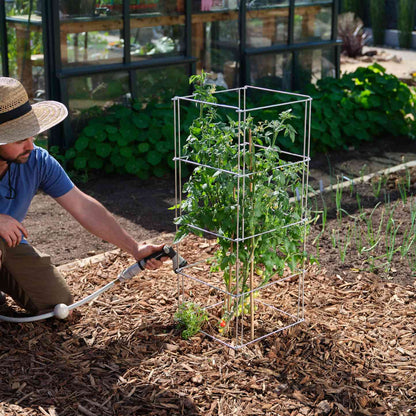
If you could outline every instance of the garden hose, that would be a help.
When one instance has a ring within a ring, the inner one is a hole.
[[[70,305],[62,304],[57,304],[53,310],[47,313],[26,317],[11,317],[0,315],[0,321],[16,323],[24,323],[38,321],[54,317],[60,319],[68,318],[69,312],[91,301],[108,290],[118,282],[123,282],[132,278],[145,269],[147,261],[154,258],[159,260],[164,257],[168,257],[171,258],[173,265],[173,272],[178,273],[179,269],[187,265],[186,260],[179,255],[172,247],[165,245],[160,251],[156,252],[132,265],[127,268],[120,273],[117,278],[107,284],[93,293],[82,299]]]

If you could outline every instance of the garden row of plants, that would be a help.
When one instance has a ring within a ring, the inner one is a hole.
[[[390,278],[391,272],[400,263],[406,264],[412,275],[416,275],[416,202],[413,193],[410,171],[406,170],[404,175],[397,182],[395,189],[389,191],[388,176],[384,175],[377,177],[367,186],[372,189],[374,204],[371,208],[364,208],[362,198],[352,182],[349,187],[345,189],[339,184],[335,185],[334,200],[336,221],[331,223],[328,227],[328,211],[327,201],[322,193],[311,202],[314,207],[311,217],[313,222],[319,231],[313,238],[312,245],[316,251],[313,257],[319,264],[321,241],[325,239],[329,241],[337,255],[340,263],[345,263],[349,258],[353,258],[356,269],[382,274]],[[342,199],[346,192],[349,199],[356,197],[353,209],[346,209]],[[404,211],[409,216],[403,215]]]
[[[376,140],[378,136],[387,135],[416,137],[415,115],[416,111],[416,95],[412,89],[393,75],[386,73],[384,68],[377,64],[371,66],[358,68],[355,72],[343,75],[340,79],[324,78],[307,88],[306,93],[313,98],[312,112],[311,143],[312,153],[358,146],[364,141]],[[49,149],[68,170],[79,175],[87,175],[94,172],[100,172],[135,175],[142,179],[152,176],[161,177],[173,169],[173,131],[174,117],[171,102],[145,102],[133,101],[131,107],[115,105],[107,109],[103,115],[93,118],[82,131],[72,147],[63,152],[56,148]],[[193,120],[198,114],[197,107],[189,105],[181,116],[181,128],[186,133]],[[302,152],[302,143],[281,136],[276,143],[286,150],[298,153]],[[298,131],[302,131],[303,114],[294,107],[293,112],[296,118],[291,123]],[[276,119],[276,111],[264,111],[264,117],[269,120]],[[255,103],[260,105],[268,102]]]

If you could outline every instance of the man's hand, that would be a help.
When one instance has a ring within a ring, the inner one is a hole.
[[[149,256],[154,253],[162,250],[165,244],[162,244],[157,246],[144,243],[143,245],[137,247],[137,250],[134,256],[137,261],[139,261]],[[169,257],[161,257],[160,261],[153,258],[148,260],[146,263],[145,269],[154,270],[160,267]]]
[[[0,214],[0,236],[5,240],[6,244],[10,247],[16,247],[21,242],[22,238],[22,233],[25,238],[29,237],[27,231],[23,225],[11,216],[3,214]]]

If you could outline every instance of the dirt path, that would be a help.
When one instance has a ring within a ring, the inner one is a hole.
[[[378,63],[385,68],[387,73],[393,74],[403,80],[412,80],[412,73],[416,73],[416,52],[412,50],[405,50],[389,48],[371,47],[363,47],[363,54],[373,50],[378,53],[374,56],[363,56],[356,59],[345,57],[341,57],[341,73],[352,72],[359,66],[367,66],[374,62]]]

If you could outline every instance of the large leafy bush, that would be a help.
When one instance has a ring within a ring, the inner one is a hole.
[[[324,78],[318,81],[316,85],[310,85],[306,92],[313,98],[312,113],[312,129],[311,134],[313,151],[323,151],[346,148],[359,145],[362,141],[371,141],[382,135],[389,134],[396,136],[415,136],[415,92],[393,75],[386,73],[384,68],[377,64],[367,67],[360,67],[354,72],[343,75],[340,79]]]
[[[68,149],[63,155],[55,155],[70,170],[88,175],[91,171],[122,174],[131,174],[143,179],[153,176],[161,177],[175,166],[172,160],[173,152],[173,113],[170,102],[164,103],[152,102],[145,104],[134,102],[130,108],[120,105],[111,106],[102,116],[93,118],[83,130],[72,148]],[[185,113],[184,126],[188,126]]]

